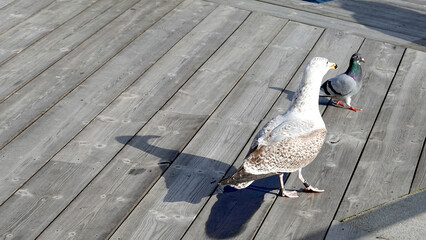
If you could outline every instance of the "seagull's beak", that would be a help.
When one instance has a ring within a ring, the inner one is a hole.
[[[329,62],[328,65],[329,68],[332,69],[337,69],[337,64],[335,63]]]

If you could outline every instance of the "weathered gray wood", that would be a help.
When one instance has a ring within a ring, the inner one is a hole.
[[[254,0],[208,0],[210,1],[229,5],[248,10],[259,11],[275,16],[292,20],[325,28],[333,28],[349,33],[358,35],[367,38],[391,43],[417,49],[422,51],[426,51],[426,40],[422,37],[415,37],[389,30],[380,29],[378,28],[365,26],[361,24],[346,21],[331,17],[324,16],[300,10],[264,3]]]
[[[163,175],[112,237],[114,239],[118,238],[127,239],[133,238],[138,239],[142,238],[153,239],[176,239],[183,235],[186,229],[202,206],[208,196],[212,193],[221,177],[229,166],[229,162],[238,155],[238,149],[242,148],[257,123],[245,118],[252,108],[256,108],[255,104],[250,104],[250,99],[257,103],[263,96],[273,102],[273,95],[277,96],[278,92],[268,87],[265,83],[274,79],[253,78],[254,73],[250,70],[230,94],[232,100],[237,100],[246,105],[240,105],[241,109],[246,109],[245,114],[237,114],[232,117],[225,113],[234,102],[227,98],[191,141],[189,144]],[[263,49],[276,35],[281,29],[285,21],[268,16],[264,16],[254,13],[248,19],[239,31],[234,34],[229,46],[235,46],[228,50],[229,54],[222,54],[222,61],[203,67],[204,71],[216,72],[218,68],[223,69],[231,63],[236,64],[247,58],[241,55],[248,52],[260,54]],[[181,105],[181,101],[174,101],[164,108],[170,111],[177,105]],[[259,87],[258,92],[243,82],[251,82]],[[268,92],[273,94],[260,95],[255,92],[260,93]],[[256,106],[266,111],[267,106]],[[259,73],[269,74],[268,71],[260,71]],[[247,100],[248,101],[240,101],[238,96]],[[221,119],[216,113],[222,112]],[[274,69],[280,64],[274,63]],[[214,81],[214,79],[206,79],[205,81]],[[239,88],[241,84],[246,87]]]
[[[245,121],[250,120],[255,122],[264,117],[258,113],[265,113],[269,107],[280,94],[280,90],[285,87],[318,39],[322,33],[322,29],[298,23],[290,22],[284,28],[250,70],[247,76],[249,80],[241,83],[235,93],[228,98],[225,103],[227,107],[221,108],[215,113],[215,117],[220,118],[230,118],[231,113],[233,118],[239,119],[244,116]],[[274,195],[266,195],[263,191],[243,190],[234,194],[229,193],[225,195],[221,193],[222,188],[219,188],[205,206],[194,222],[185,234],[184,239],[208,239],[233,237],[233,239],[249,239],[254,232],[252,226],[241,229],[243,222],[239,221],[242,215],[249,213],[253,214],[250,218],[251,222],[255,222],[260,223],[275,199]],[[238,101],[247,101],[247,98],[241,98],[238,91],[244,89],[254,95],[264,95],[268,94],[276,98],[265,97],[256,102],[252,99],[251,104],[255,106],[258,105],[258,108],[240,108],[246,104]],[[241,153],[237,161],[239,165],[247,152],[251,142],[249,142]],[[262,85],[276,91],[275,93],[266,91]],[[258,204],[260,205],[260,209],[253,208]],[[234,169],[240,167],[234,164]],[[220,211],[226,208],[225,212]],[[233,209],[229,208],[233,205]]]
[[[426,131],[426,127],[424,123],[426,115],[426,109],[407,107],[420,102],[426,102],[426,93],[424,95],[426,71],[423,65],[426,60],[426,53],[408,49],[406,52],[377,119],[345,195],[336,215],[336,219],[339,220],[393,199],[399,196],[409,193],[412,181],[421,152]]]
[[[299,193],[299,199],[278,198],[260,229],[256,235],[256,239],[284,238],[293,239],[320,239],[324,237],[342,197],[362,150],[375,118],[378,113],[387,90],[393,78],[403,53],[402,48],[376,41],[366,40],[360,50],[367,62],[363,67],[364,71],[363,86],[361,90],[353,99],[353,104],[364,108],[361,113],[335,107],[328,107],[323,116],[328,132],[326,141],[318,157],[302,171],[304,176],[312,185],[325,189],[325,193],[318,194],[308,193]],[[286,189],[302,189],[303,185],[298,179],[296,174],[291,174],[286,183]]]
[[[333,221],[325,239],[326,240],[340,240],[344,239],[351,240],[349,239],[366,240],[377,240],[377,239],[374,235],[370,234],[367,232],[352,226],[351,225],[339,222],[340,221],[333,220]]]
[[[373,26],[379,28],[414,36],[425,38],[426,36],[425,28],[426,30],[426,11],[419,12],[420,8],[416,11],[398,6],[393,5],[388,2],[384,2],[360,0],[337,0],[326,2],[319,4],[305,1],[293,0],[261,0],[263,1],[314,13],[330,17],[362,24],[368,26]]]
[[[57,104],[17,138],[2,150],[1,171],[0,198],[3,202],[12,192],[30,177],[48,160],[77,134],[132,83],[138,79],[145,71],[205,17],[209,13],[213,10],[210,3],[206,4],[200,3],[193,5],[190,1],[182,4],[167,15],[136,39],[131,44],[112,59],[99,70]],[[174,7],[170,1],[156,12],[161,14],[161,9],[167,11]],[[195,9],[200,12],[195,15],[191,14]],[[17,149],[25,149],[25,151],[17,151]],[[69,116],[74,116],[71,122]]]
[[[0,67],[0,104],[8,97],[20,89],[42,72],[48,68],[74,49],[87,39],[139,1],[140,0],[128,0],[117,2],[117,0],[109,0],[107,1],[99,1],[94,4],[76,17],[67,22],[45,37],[41,39],[7,62]]]
[[[155,2],[147,0],[137,4],[97,33],[36,78],[26,85],[18,92],[9,98],[0,105],[0,146],[3,146],[10,141],[26,128],[39,118],[64,97],[77,87],[120,51],[172,9],[183,0],[179,0]],[[134,55],[122,56],[122,60],[121,66],[116,66],[117,69],[124,69],[129,62],[126,58],[131,59]],[[137,76],[143,71],[144,67],[136,67],[138,63],[132,63],[131,66],[139,69],[136,71],[131,70],[130,74]],[[163,34],[160,40],[164,40],[164,35],[169,32],[161,33],[161,29],[157,29],[156,34]],[[152,62],[145,61],[145,67],[149,67],[155,60]],[[95,84],[92,91],[101,91]],[[80,129],[81,124],[77,120],[74,124]],[[148,31],[146,36],[152,36],[152,31]],[[103,71],[116,71],[113,69],[106,69]],[[97,105],[98,109],[105,107]],[[86,121],[93,117],[85,116],[89,118]],[[105,43],[104,39],[109,39]],[[81,111],[81,116],[85,115]],[[117,89],[111,89],[113,92]],[[108,97],[112,99],[113,95]],[[94,102],[95,105],[99,103]]]
[[[2,23],[0,26],[0,35],[6,31],[16,25],[35,14],[48,6],[56,1],[53,0],[42,0],[35,2],[36,1],[18,0],[6,1],[2,1],[2,3],[5,2],[0,9],[0,19],[2,19]]]
[[[218,8],[175,46],[134,84],[103,112],[101,116],[85,129],[82,137],[78,136],[76,141],[88,140],[102,143],[108,146],[108,150],[96,151],[88,150],[83,152],[80,161],[92,161],[99,158],[106,164],[108,159],[112,159],[109,164],[97,177],[61,214],[41,235],[40,239],[65,239],[69,232],[75,232],[75,238],[82,239],[104,239],[126,215],[139,199],[161,175],[161,173],[175,157],[206,119],[208,115],[220,103],[219,99],[211,102],[190,106],[184,114],[170,111],[159,111],[130,143],[123,148],[124,144],[141,128],[143,123],[149,120],[158,108],[167,101],[172,94],[188,79],[246,18],[250,12],[226,6]],[[223,98],[232,86],[230,79],[223,80],[222,84],[228,86],[214,92],[219,96]],[[208,75],[202,72],[189,80],[198,82]],[[96,135],[100,131],[107,133],[108,139],[101,135]],[[105,196],[101,202],[92,200],[101,196]],[[99,119],[110,119],[115,121],[103,122]],[[211,86],[207,81],[204,85],[209,90]],[[69,154],[76,150],[71,148],[66,150]],[[238,77],[234,77],[232,81],[237,81]],[[219,73],[210,75],[219,76]]]
[[[423,144],[423,149],[422,154],[419,160],[418,167],[417,165],[416,173],[414,177],[412,185],[410,189],[410,192],[412,192],[422,188],[426,187],[426,149],[425,151],[426,137]]]
[[[121,149],[123,145],[114,139],[114,134],[112,140],[103,132],[104,128],[122,126],[116,132],[127,128],[126,124],[128,120],[125,115],[118,121],[114,118],[100,115],[98,118],[96,131],[85,131],[80,134],[61,151],[36,174],[18,191],[0,207],[1,217],[0,222],[1,236],[12,234],[15,238],[30,239],[36,236],[62,211],[99,172],[111,158],[103,158],[101,153],[106,152],[114,156],[115,152],[108,152]],[[116,61],[123,63],[124,56],[128,61],[137,63],[138,68],[143,67],[145,61],[149,63],[156,60],[154,58],[168,50],[180,37],[188,32],[216,7],[212,3],[185,1],[150,29],[149,33],[143,35],[116,57],[110,61],[111,65],[108,71],[101,71],[97,73],[109,74],[111,79],[116,80],[118,75],[122,77],[121,81],[125,82],[124,73],[116,70],[113,66],[120,66]],[[118,85],[109,83],[105,75],[98,75],[101,81],[97,81],[100,88],[106,90],[105,86],[100,85],[103,80],[113,88],[121,89]],[[81,90],[73,96],[79,101],[79,94],[89,95]],[[128,73],[136,70],[132,66],[122,70]],[[86,160],[87,153],[95,153],[91,157]],[[22,193],[32,195],[30,198],[23,197]],[[142,124],[137,118],[133,119],[136,124]],[[125,95],[123,101],[130,95]],[[39,206],[34,209],[34,204]],[[163,90],[159,87],[158,91]],[[198,13],[193,15],[194,11]]]
[[[16,0],[0,0],[0,9],[6,6]]]
[[[234,193],[221,194],[222,188],[217,189],[216,194],[218,195],[212,197],[203,209],[187,233],[186,239],[203,234],[205,238],[219,238],[232,237],[238,239],[249,239],[253,237],[258,229],[273,203],[278,193],[279,183],[278,177],[273,176],[267,179],[257,181],[248,188]],[[342,67],[339,71],[342,72],[348,64],[347,60],[359,47],[363,40],[362,38],[331,29],[327,29],[316,44],[294,76],[268,114],[253,133],[257,133],[269,119],[285,111],[289,105],[302,76],[304,68],[309,60],[315,56],[325,56],[331,61],[335,61]],[[233,174],[241,165],[243,160],[247,153],[252,140],[251,138],[231,169],[227,174],[228,177]],[[237,217],[248,211],[255,212],[253,216]],[[338,71],[330,71],[325,78],[337,75]],[[235,205],[234,209],[229,209],[229,205]],[[256,207],[256,201],[260,202]],[[325,110],[322,106],[321,111]]]
[[[386,4],[390,4],[396,7],[408,8],[409,9],[420,12],[421,13],[426,13],[426,5],[424,1],[422,0],[374,0],[374,2],[384,3]]]
[[[63,0],[61,1],[56,1],[30,18],[10,29],[6,32],[0,35],[0,65],[22,51],[30,45],[48,34],[56,28],[81,12],[98,0]]]

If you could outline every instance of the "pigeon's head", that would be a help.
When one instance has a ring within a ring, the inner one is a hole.
[[[365,63],[365,59],[362,57],[360,53],[354,53],[351,58],[351,61],[355,62],[359,64],[361,63],[359,62],[361,62]]]
[[[332,62],[329,62],[328,59],[321,57],[313,57],[309,62],[306,68],[306,71],[310,72],[314,72],[318,74],[322,74],[323,77],[326,73],[327,73],[329,69],[337,69],[337,64]]]

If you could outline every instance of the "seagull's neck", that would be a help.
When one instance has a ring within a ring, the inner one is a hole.
[[[290,106],[288,111],[293,113],[302,114],[307,117],[310,116],[316,116],[319,112],[319,108],[318,104],[319,100],[320,85],[323,76],[320,74],[315,74],[310,71],[305,71],[301,81]],[[320,77],[321,79],[316,79]]]

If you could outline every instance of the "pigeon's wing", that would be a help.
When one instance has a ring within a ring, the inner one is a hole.
[[[358,88],[356,81],[350,76],[345,74],[340,74],[342,75],[339,75],[334,78],[330,79],[330,83],[328,84],[329,90],[333,91],[336,95],[341,96],[353,95],[357,92]]]
[[[324,82],[321,86],[320,91],[321,89],[320,96],[328,96],[332,97],[349,96],[353,95],[357,92],[358,92],[360,87],[357,83],[352,77],[344,73],[339,75]]]

